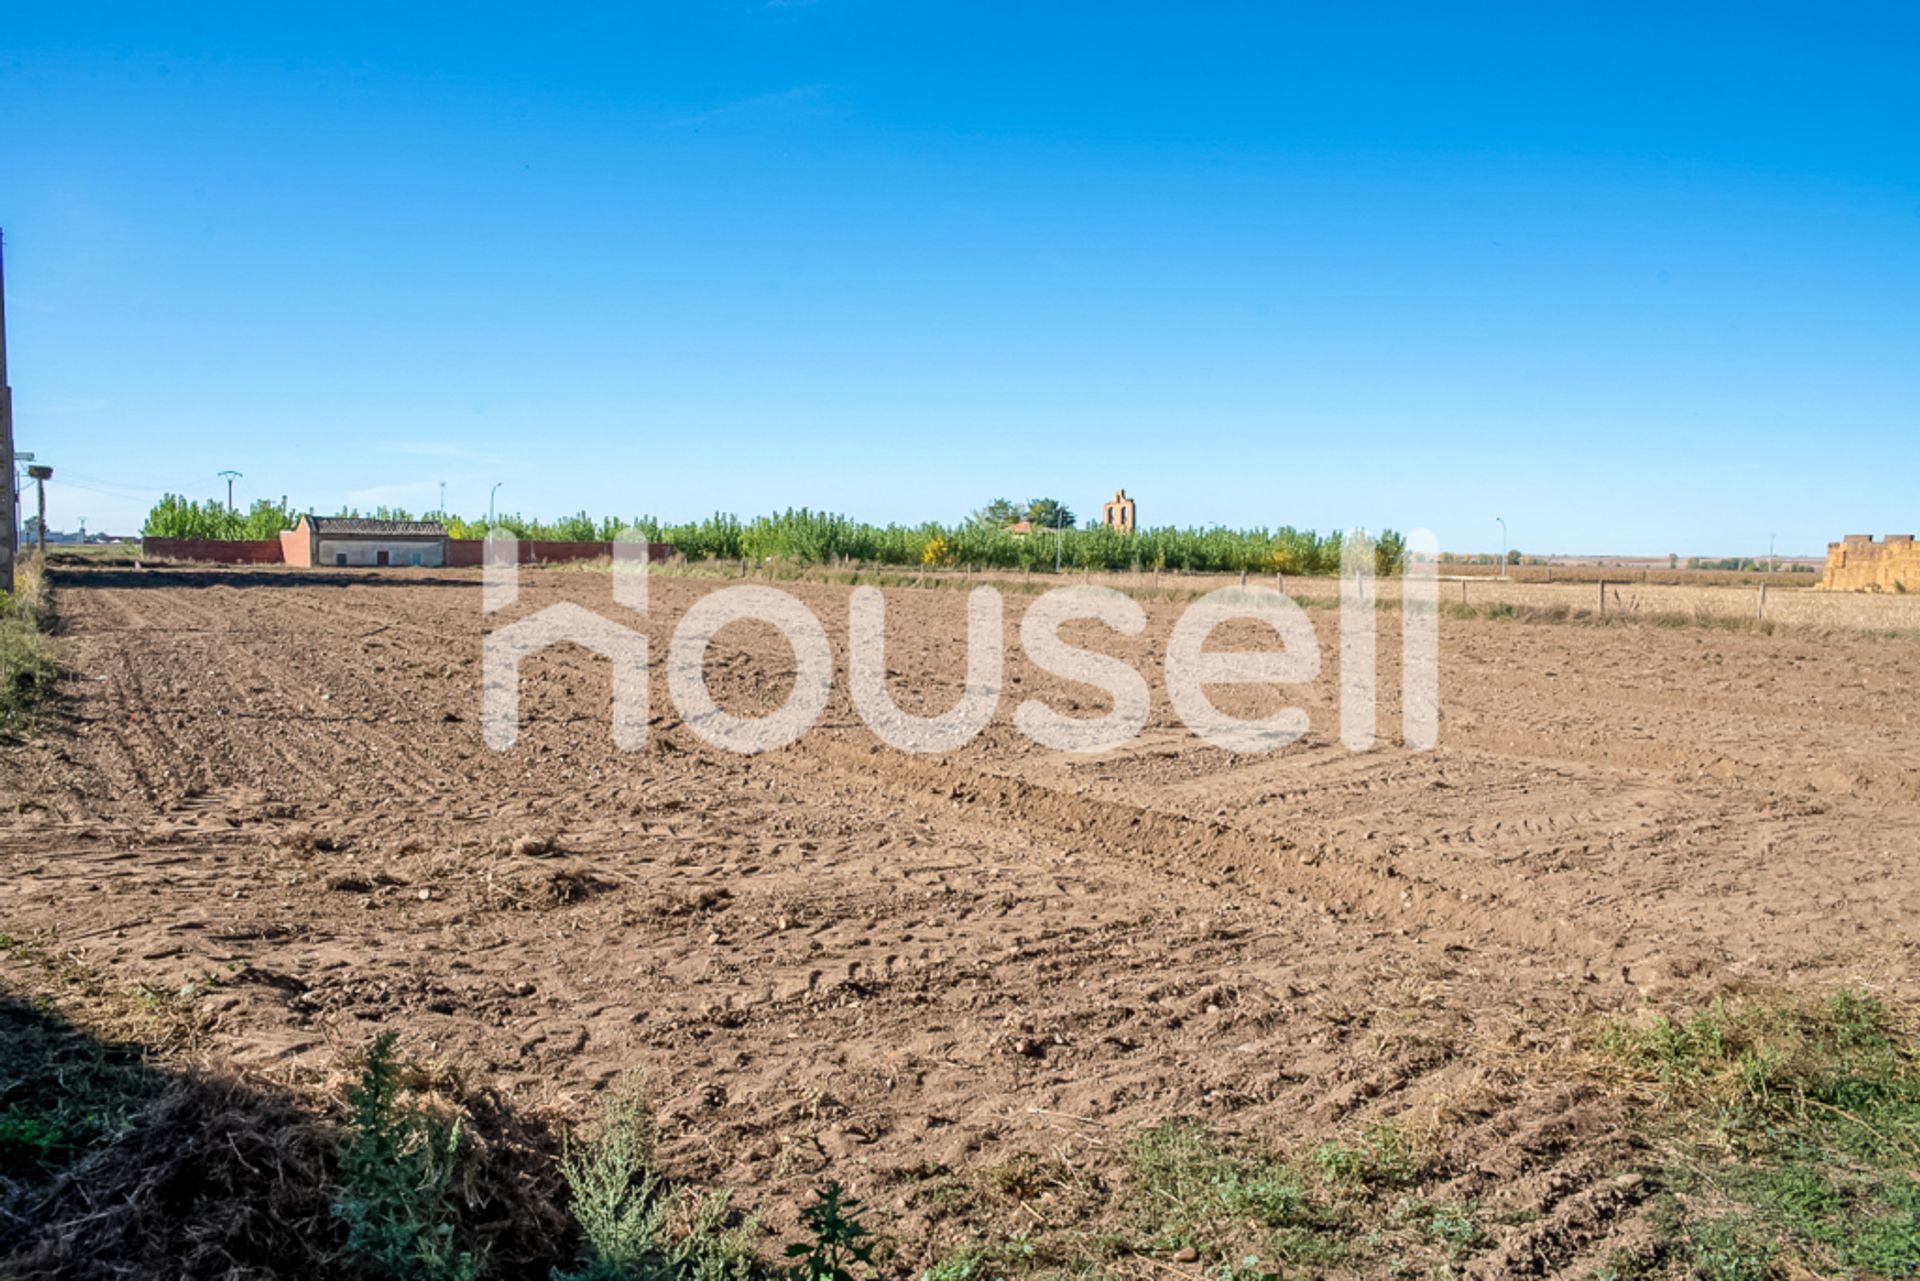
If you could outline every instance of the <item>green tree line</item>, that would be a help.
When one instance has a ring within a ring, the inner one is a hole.
[[[595,518],[583,512],[549,521],[502,514],[492,524],[526,540],[594,541],[611,539],[623,528],[636,528],[650,540],[668,543],[689,560],[778,560],[811,565],[848,561],[893,566],[964,566],[1006,569],[1151,570],[1329,575],[1339,572],[1342,535],[1287,527],[1246,529],[1157,527],[1129,533],[1094,524],[1055,530],[1036,523],[1030,533],[1015,533],[995,518],[974,517],[956,524],[874,525],[840,514],[794,508],[745,520],[725,512],[698,521],[670,522],[652,516]],[[263,500],[244,513],[230,513],[218,502],[197,503],[169,494],[150,512],[142,533],[150,537],[219,538],[270,538],[296,523],[299,513]],[[347,508],[338,514],[400,520],[439,519],[456,540],[486,536],[487,520],[382,507],[366,513]],[[1404,559],[1404,539],[1389,529],[1376,534],[1376,569],[1383,574],[1397,573]],[[1039,499],[1025,509],[1051,514]]]
[[[142,537],[223,540],[258,540],[275,538],[283,530],[293,528],[299,515],[289,510],[283,501],[257,500],[246,511],[232,511],[219,499],[197,502],[175,494],[166,494],[148,513],[142,528]]]

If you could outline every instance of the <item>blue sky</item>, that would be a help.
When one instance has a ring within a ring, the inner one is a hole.
[[[495,480],[504,510],[692,516],[810,504],[876,520],[956,519],[993,496],[1059,495],[1084,515],[1125,484],[1150,524],[1429,526],[1450,549],[1494,549],[1501,515],[1524,550],[1650,553],[1816,552],[1839,534],[1920,527],[1912,477],[1920,395],[1920,9],[1910,5],[1053,6],[839,1],[612,6],[93,6],[12,1],[0,39],[0,173],[17,443],[56,466],[49,523],[129,530],[161,490],[221,493],[220,468],[244,471],[237,493],[325,509],[385,502],[482,513]]]

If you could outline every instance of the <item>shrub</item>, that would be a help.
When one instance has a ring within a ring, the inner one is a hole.
[[[572,1212],[586,1240],[585,1269],[575,1274],[556,1274],[556,1281],[569,1275],[577,1281],[615,1281],[659,1275],[668,1240],[667,1229],[673,1205],[654,1166],[656,1138],[650,1100],[638,1079],[625,1078],[604,1102],[596,1133],[584,1141],[567,1145],[562,1167],[572,1200]]]
[[[440,1120],[420,1106],[403,1100],[402,1072],[393,1055],[395,1033],[381,1033],[368,1052],[358,1084],[348,1091],[352,1129],[340,1156],[342,1186],[333,1210],[349,1226],[348,1248],[370,1275],[395,1281],[471,1281],[480,1271],[474,1255],[455,1249],[452,1187],[462,1144],[461,1127]]]
[[[748,1244],[753,1222],[727,1227],[731,1194],[723,1191],[701,1196],[671,1193],[656,1166],[656,1136],[651,1097],[639,1076],[624,1077],[605,1099],[591,1135],[567,1146],[562,1169],[572,1197],[572,1212],[586,1242],[580,1271],[554,1273],[555,1281],[745,1281],[753,1272],[754,1259]],[[675,1232],[675,1218],[685,1221],[682,1230]]]

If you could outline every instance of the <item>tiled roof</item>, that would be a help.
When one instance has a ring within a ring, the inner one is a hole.
[[[393,537],[428,537],[445,538],[446,528],[436,521],[387,520],[352,517],[327,517],[313,516],[308,518],[313,531],[323,537],[358,536]]]

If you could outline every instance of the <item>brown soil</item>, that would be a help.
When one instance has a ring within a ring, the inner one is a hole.
[[[611,747],[606,663],[569,648],[528,665],[520,744],[498,755],[481,742],[478,574],[67,571],[58,588],[66,703],[42,738],[0,751],[0,931],[47,937],[108,983],[192,992],[214,1061],[291,1081],[332,1080],[381,1028],[401,1031],[402,1051],[529,1111],[569,1115],[624,1069],[652,1071],[673,1171],[778,1207],[832,1176],[881,1209],[910,1261],[953,1229],[940,1181],[1062,1146],[1098,1163],[1130,1129],[1178,1115],[1303,1143],[1393,1115],[1444,1149],[1455,1194],[1516,1211],[1480,1267],[1489,1276],[1574,1269],[1632,1231],[1627,1139],[1609,1100],[1544,1068],[1587,1021],[1694,1003],[1733,988],[1865,985],[1911,1000],[1920,963],[1920,647],[1901,641],[1638,627],[1603,629],[1444,619],[1441,746],[1424,756],[1396,747],[1398,613],[1380,614],[1382,748],[1356,756],[1337,742],[1334,614],[1314,611],[1327,665],[1295,698],[1313,717],[1307,739],[1271,756],[1239,759],[1198,743],[1176,720],[1151,674],[1179,605],[1151,604],[1145,634],[1083,637],[1149,674],[1157,699],[1149,729],[1128,749],[1081,759],[1035,747],[1010,724],[1019,698],[1095,714],[1104,696],[1040,673],[1017,650],[1021,596],[1008,596],[1008,696],[982,739],[951,757],[908,757],[878,746],[850,707],[842,666],[822,725],[795,747],[755,759],[717,755],[676,722],[660,670],[674,620],[716,582],[662,577],[652,583],[653,727],[641,752]],[[897,588],[888,592],[891,687],[909,709],[941,710],[960,693],[965,595]],[[744,713],[784,698],[792,659],[770,629],[722,632],[707,671],[722,705]],[[604,574],[531,571],[511,617],[565,598],[612,613]],[[785,583],[843,645],[846,588]],[[1279,705],[1273,690],[1219,691],[1215,701],[1243,715]]]

